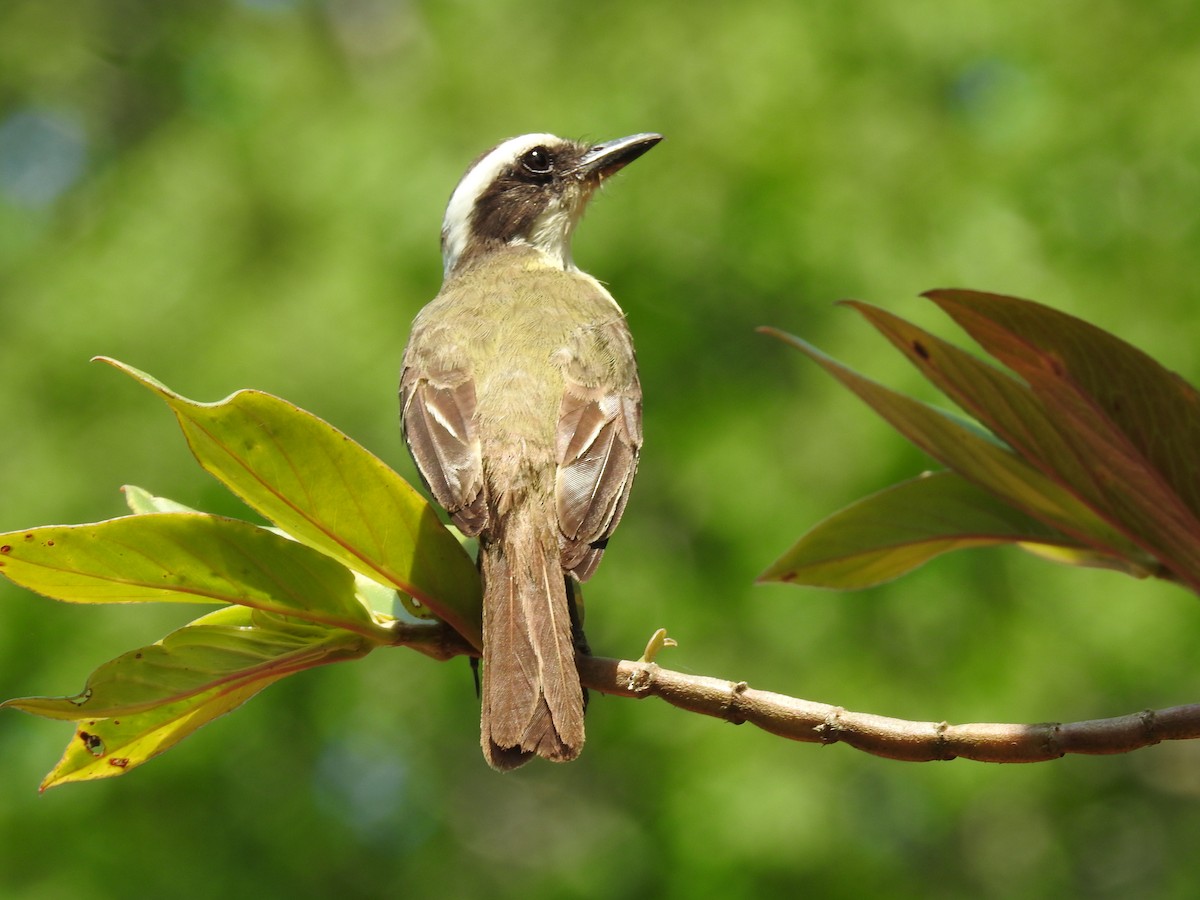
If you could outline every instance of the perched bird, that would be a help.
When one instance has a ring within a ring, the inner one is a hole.
[[[644,133],[591,146],[547,134],[528,134],[504,141],[474,161],[450,197],[441,233],[445,277],[439,294],[417,315],[403,360],[400,393],[404,436],[425,484],[462,532],[479,537],[483,601],[481,747],[490,766],[504,770],[520,766],[535,754],[554,761],[574,760],[584,744],[584,699],[575,659],[576,641],[582,641],[566,577],[584,581],[593,573],[626,505],[642,445],[641,394],[632,341],[620,306],[597,280],[576,268],[571,255],[571,234],[600,183],[661,141],[661,135]]]

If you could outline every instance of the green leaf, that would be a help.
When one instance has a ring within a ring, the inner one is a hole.
[[[1118,525],[1196,591],[1200,592],[1200,481],[1195,476],[1195,456],[1200,436],[1200,396],[1190,385],[1132,346],[1088,323],[1030,301],[967,291],[934,291],[927,295],[956,320],[983,348],[1025,379],[1070,451],[1046,460],[1056,475],[1110,521]]]
[[[14,699],[0,705],[44,717],[71,721],[127,716],[183,701],[215,689],[272,679],[327,663],[361,657],[377,645],[355,633],[243,607],[230,607],[215,611],[170,634],[157,643],[131,651],[98,667],[89,677],[83,692],[71,697]]]
[[[1088,548],[1058,546],[1047,544],[1023,543],[1018,545],[1023,550],[1042,559],[1059,564],[1076,566],[1108,569],[1121,572],[1136,578],[1144,578],[1152,576],[1160,578],[1169,578],[1169,573],[1162,571],[1160,567],[1144,568],[1132,560],[1104,555]]]
[[[62,758],[41,784],[40,791],[64,784],[117,776],[133,769],[167,750],[202,726],[235,708],[283,675],[236,687],[215,689],[184,701],[118,719],[112,718],[81,721]]]
[[[242,607],[232,607],[216,611],[173,633],[157,643],[126,654],[99,667],[89,678],[85,690],[77,696],[60,698],[23,698],[0,704],[40,716],[80,722],[60,762],[42,783],[42,790],[59,784],[121,775],[165,751],[204,724],[233,709],[265,687],[286,676],[308,668],[361,657],[377,645],[343,629],[325,627]]]
[[[759,581],[775,581],[845,590],[863,589],[899,577],[938,555],[955,550],[1006,543],[1030,543],[1077,547],[1073,539],[1016,509],[951,471],[921,476],[873,494],[832,515],[812,529],[760,576]],[[1120,560],[1104,557],[1105,566],[1123,566]]]
[[[269,394],[243,390],[220,402],[205,405],[182,397],[147,375],[114,360],[104,359],[159,395],[174,412],[199,463],[252,508],[291,535],[360,573],[410,594],[477,646],[481,643],[481,593],[474,563],[437,517],[432,507],[394,471],[329,424]]]
[[[343,566],[318,551],[246,522],[197,513],[147,513],[87,525],[51,526],[0,535],[0,573],[15,583],[52,598],[72,602],[208,602],[231,603],[291,615],[377,637],[382,633],[369,612],[355,597],[353,574]]]
[[[405,612],[415,620],[430,620],[435,618],[429,610],[407,595],[357,572],[354,572],[355,594],[361,604],[368,609],[392,618],[400,617],[401,611]],[[190,508],[173,500],[153,495],[138,486],[126,485],[122,489],[131,510],[138,514],[157,512],[196,512]],[[268,529],[288,539],[292,537],[280,529]]]
[[[878,307],[855,301],[846,301],[896,346],[928,379],[967,412],[983,423],[1041,474],[1037,485],[1031,484],[1021,492],[1001,495],[1047,522],[1101,551],[1104,556],[1125,556],[1151,566],[1150,556],[1136,544],[1136,535],[1122,533],[1120,523],[1111,520],[1103,503],[1096,503],[1091,491],[1078,491],[1074,479],[1066,479],[1061,474],[1064,469],[1079,468],[1079,461],[1068,434],[1063,436],[1059,424],[1046,411],[1029,386],[988,363]],[[1052,496],[1053,508],[1031,502]],[[1048,481],[1058,487],[1046,487]]]
[[[121,490],[132,513],[137,514],[143,514],[159,512],[199,512],[199,511],[172,500],[152,495],[147,491],[139,487],[131,485],[124,485]]]
[[[974,424],[885,387],[853,371],[797,337],[769,328],[759,330],[777,337],[802,351],[856,394],[907,438],[931,456],[972,482],[1056,529],[1120,555],[1125,548],[1136,551],[1076,498],[1015,454],[1012,450]]]

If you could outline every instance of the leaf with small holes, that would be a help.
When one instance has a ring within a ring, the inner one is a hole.
[[[331,662],[360,657],[378,644],[354,632],[244,607],[227,607],[209,614],[169,634],[159,642],[129,652],[98,667],[88,678],[84,690],[71,697],[14,699],[0,705],[48,718],[72,721],[127,716],[185,700],[208,691],[282,676]]]
[[[67,783],[122,775],[165,751],[203,725],[228,712],[279,679],[309,668],[362,657],[377,645],[357,634],[242,607],[228,607],[210,614],[170,634],[160,642],[132,651],[99,667],[90,676],[84,691],[73,697],[15,699],[0,705],[44,717],[77,722],[75,733],[61,760],[43,781],[42,789]]]

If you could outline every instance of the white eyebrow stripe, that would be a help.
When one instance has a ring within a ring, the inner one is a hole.
[[[542,144],[555,144],[561,139],[549,133],[532,133],[511,138],[501,143],[485,155],[463,177],[455,189],[447,206],[442,228],[444,239],[444,272],[448,274],[468,243],[472,212],[479,197],[495,179],[504,167],[512,163],[525,151]]]

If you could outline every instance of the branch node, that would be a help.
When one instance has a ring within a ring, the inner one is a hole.
[[[825,717],[823,722],[813,729],[819,738],[821,743],[826,745],[836,743],[840,740],[842,731],[841,718],[846,711],[843,707],[838,706],[831,710]]]
[[[934,751],[937,760],[948,761],[957,758],[957,754],[950,748],[950,743],[947,732],[951,726],[948,722],[943,720],[935,725],[935,740]]]
[[[1146,737],[1146,745],[1153,745],[1161,742],[1159,717],[1156,711],[1152,709],[1145,709],[1139,714],[1144,732]]]
[[[651,662],[638,661],[633,669],[629,674],[626,685],[628,690],[638,695],[643,696],[650,694],[653,688],[654,675],[657,665]]]
[[[1045,736],[1043,742],[1043,746],[1048,756],[1055,758],[1061,758],[1067,752],[1063,749],[1061,737],[1063,727],[1061,722],[1045,723]]]
[[[740,725],[748,721],[745,713],[744,694],[750,688],[747,682],[743,681],[732,684],[732,688],[729,693],[724,712],[723,717],[729,724]]]

